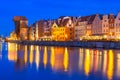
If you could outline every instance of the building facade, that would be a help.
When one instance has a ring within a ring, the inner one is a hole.
[[[15,26],[15,32],[17,36],[17,39],[20,40],[27,40],[28,38],[28,21],[26,17],[22,16],[15,16],[13,20],[14,20]]]
[[[109,20],[108,15],[103,15],[102,22],[102,34],[104,35],[108,35],[109,31]]]
[[[35,40],[34,32],[33,25],[30,25],[28,33],[28,40],[32,40],[31,41]]]
[[[77,23],[75,27],[75,40],[80,40],[81,37],[86,36],[98,35],[102,33],[102,25],[100,17],[98,14],[94,14],[96,15],[85,16],[79,17],[77,21]]]
[[[98,14],[94,15],[92,15],[90,19],[89,23],[92,24],[92,35],[96,35],[97,36],[102,35],[102,22],[100,17],[102,17]]]
[[[109,36],[114,36],[115,34],[115,25],[114,27],[115,22],[115,18],[114,14],[109,14]]]
[[[115,20],[115,25],[114,23],[115,29],[115,35],[116,37],[120,37],[120,12],[119,12],[116,17]]]
[[[73,35],[74,31],[74,28],[65,27],[61,27],[59,26],[54,22],[53,26],[51,30],[52,38],[53,41],[69,41],[74,40],[74,33]]]
[[[74,29],[75,31],[75,40],[80,40],[80,36],[81,37],[86,35],[87,21],[81,21],[81,18],[79,18],[77,24],[76,24]]]

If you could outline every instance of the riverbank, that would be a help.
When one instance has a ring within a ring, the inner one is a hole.
[[[67,42],[63,41],[56,41],[58,42],[54,41],[8,41],[8,42],[20,44],[25,45],[33,45],[48,46],[57,46],[72,47],[79,47],[92,48],[96,48],[111,49],[120,49],[120,42],[110,41],[65,41]]]

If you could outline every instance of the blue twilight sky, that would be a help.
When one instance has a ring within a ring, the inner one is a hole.
[[[112,13],[117,14],[120,9],[120,0],[1,0],[0,3],[0,35],[7,36],[9,36],[9,34],[13,29],[14,31],[14,24],[12,20],[14,16],[18,15],[22,16],[26,16],[28,19],[30,24],[36,21],[36,20],[43,19],[51,19],[58,18],[60,16],[77,16],[88,15],[98,13],[105,14]]]

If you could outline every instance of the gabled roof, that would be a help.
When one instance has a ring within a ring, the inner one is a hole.
[[[88,19],[88,24],[92,24],[92,23],[94,20],[96,16],[97,15],[91,15]]]
[[[69,18],[65,18],[67,19],[63,19],[60,23],[60,26],[66,26],[67,22],[68,24]]]
[[[82,22],[86,21],[88,24],[92,24],[92,23],[94,20],[96,16],[96,14],[88,16],[83,16],[78,19],[78,22]]]
[[[115,18],[114,14],[109,14],[108,17],[108,19],[113,18]]]

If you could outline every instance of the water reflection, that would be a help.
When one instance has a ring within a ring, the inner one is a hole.
[[[69,57],[68,56],[68,52],[67,48],[65,48],[64,59],[64,63],[63,61],[64,65],[64,71],[67,71],[68,69],[68,63]]]
[[[55,58],[54,47],[51,47],[51,51],[50,62],[53,70],[55,62]]]
[[[26,44],[25,46],[24,57],[25,65],[27,63],[28,57],[28,52]]]
[[[108,66],[107,75],[109,80],[111,80],[113,76],[114,63],[113,59],[114,61],[114,55],[112,50],[109,50],[108,57]]]
[[[44,49],[44,53],[43,58],[44,68],[46,68],[48,57],[47,53],[48,55],[47,51],[47,47],[45,45]]]
[[[30,55],[29,60],[30,58],[30,63],[32,66],[33,60],[33,46],[31,44],[30,49]]]
[[[0,60],[2,57],[2,42],[0,42]]]
[[[15,61],[16,63],[17,59],[17,48],[18,50],[17,46],[18,48],[17,44],[14,44],[8,43],[8,60],[13,61]]]
[[[84,69],[86,75],[88,76],[88,75],[90,71],[90,56],[89,49],[85,49],[87,50],[84,52],[86,52],[85,56]]]
[[[36,66],[37,71],[39,67],[40,57],[39,46],[37,46],[35,47],[36,51],[35,59],[36,65]]]
[[[29,67],[29,65],[32,69],[34,66],[33,66],[35,63],[36,69],[38,72],[43,63],[43,69],[50,69],[54,72],[59,72],[59,71],[64,73],[65,72],[72,74],[73,73],[83,74],[84,76],[88,77],[92,74],[96,75],[97,74],[103,74],[98,76],[100,76],[105,77],[110,80],[114,78],[115,77],[117,77],[118,80],[120,79],[120,50],[105,50],[93,49],[77,48],[59,47],[49,47],[45,46],[45,47],[29,45],[21,45],[10,43],[8,43],[8,60],[14,62],[16,67],[23,67],[21,68]]]

